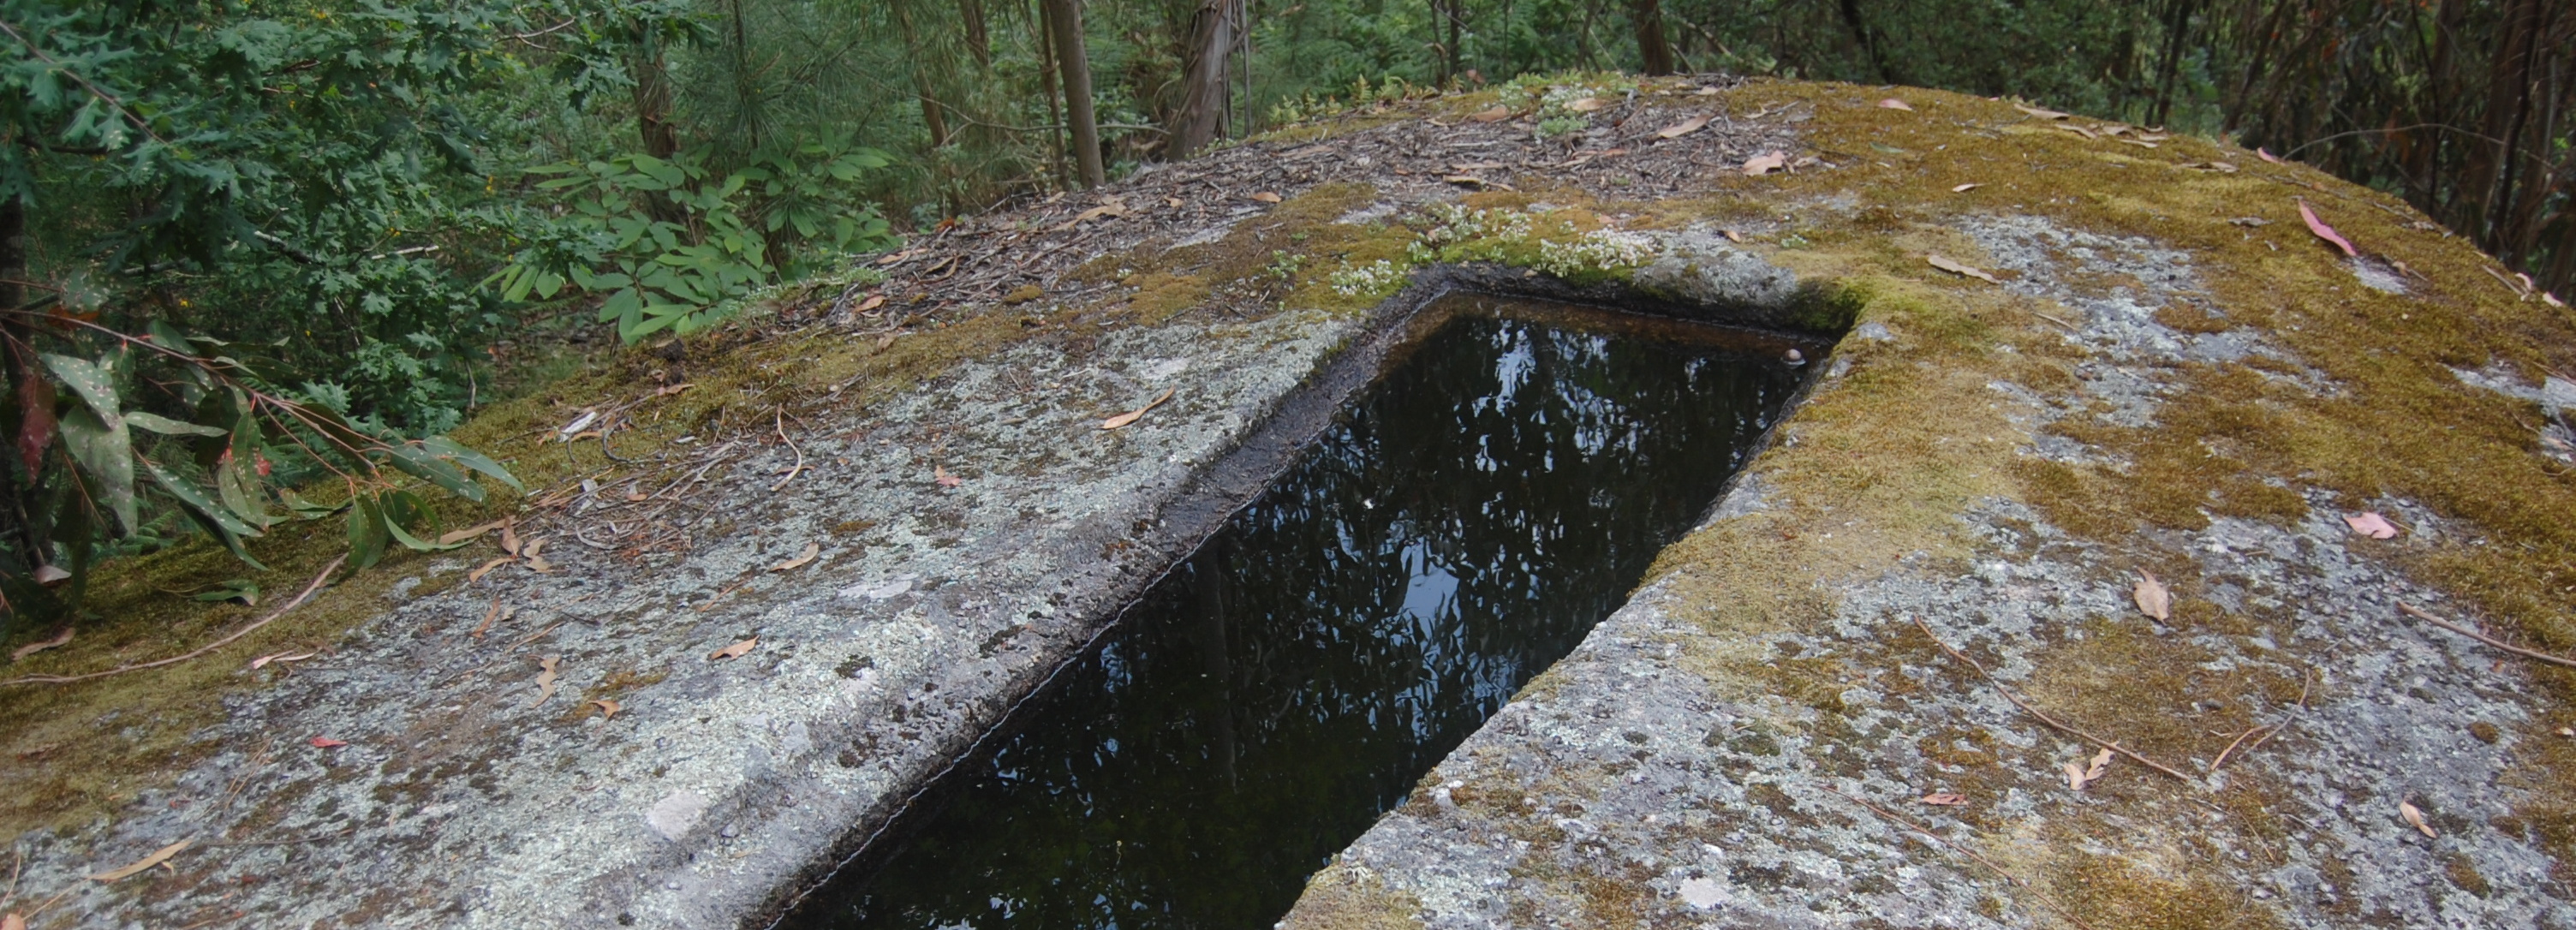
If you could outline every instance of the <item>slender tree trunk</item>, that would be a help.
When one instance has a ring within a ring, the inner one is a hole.
[[[959,15],[969,53],[973,56],[979,67],[989,67],[991,62],[990,41],[984,11],[983,0],[958,0]]]
[[[922,45],[912,14],[912,0],[899,0],[891,5],[891,11],[906,48],[923,120],[930,137],[930,147],[935,149],[947,144],[950,138],[942,107],[935,94],[926,52]]]
[[[2161,126],[2167,122],[2181,61],[2186,50],[2190,21],[2196,6],[2195,0],[2173,0],[2167,24],[2166,45],[2161,57],[2158,84],[2147,120],[2149,124]]]
[[[1181,105],[1172,126],[1168,156],[1175,159],[1186,157],[1224,133],[1228,87],[1228,59],[1243,27],[1244,0],[1200,0],[1191,22],[1191,37],[1183,81]]]
[[[1650,76],[1661,76],[1675,73],[1675,54],[1667,37],[1660,0],[1632,0],[1632,14],[1644,73]]]
[[[1052,7],[1041,4],[1030,19],[1034,31],[1039,55],[1039,76],[1048,111],[1048,139],[1051,150],[1051,164],[1058,189],[1070,186],[1066,165],[1063,119],[1057,85],[1057,58],[1051,33]]]
[[[671,118],[673,95],[666,62],[657,36],[650,24],[640,22],[634,59],[630,68],[634,81],[632,92],[640,143],[645,155],[658,159],[670,160],[678,151],[676,127]],[[687,222],[687,214],[664,193],[653,193],[644,198],[646,211],[654,220],[678,224]]]
[[[1866,25],[1858,0],[1839,0],[1838,10],[1847,28],[1862,49],[1874,72],[1882,83],[1908,83],[1899,77],[1886,58],[1877,32]]]
[[[1075,158],[1086,189],[1104,185],[1106,180],[1092,98],[1092,81],[1081,16],[1079,0],[1041,0],[1047,6],[1049,25],[1059,57]]]

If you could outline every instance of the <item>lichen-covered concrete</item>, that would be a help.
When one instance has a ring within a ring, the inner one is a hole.
[[[756,926],[859,842],[1282,460],[1401,333],[1404,312],[1447,283],[1555,294],[1849,335],[1738,487],[1579,651],[1538,679],[1309,887],[1289,926],[2572,926],[2576,677],[2415,621],[2400,602],[2548,651],[2575,647],[2576,492],[2564,476],[2576,328],[2562,310],[2496,282],[2487,260],[2392,199],[2222,145],[1927,91],[1601,77],[1369,106],[1072,198],[1020,206],[926,237],[874,282],[787,296],[774,317],[693,343],[632,350],[609,371],[494,409],[462,433],[505,454],[539,490],[505,513],[553,566],[498,565],[494,541],[341,576],[315,603],[207,659],[94,687],[0,692],[1,774],[44,789],[3,805],[25,865],[3,909],[66,926]],[[224,607],[171,617],[169,590],[239,571],[209,552],[179,552],[104,583],[125,613],[28,667],[70,673],[183,650],[254,611]],[[299,586],[333,548],[326,532],[270,542],[271,590]],[[82,879],[186,839],[167,867],[108,884]],[[2346,259],[2300,225],[2302,198],[2366,252]],[[2070,788],[2098,748],[2037,715],[2135,752]],[[2132,599],[2143,571],[2171,590],[2168,615],[2149,619]],[[2404,531],[2392,540],[2359,537],[2343,518],[2371,511]],[[556,442],[583,411],[604,411],[610,434]],[[1097,426],[1170,388],[1172,399],[1122,431]],[[1745,161],[1773,150],[1784,170],[1748,176]],[[1541,138],[1540,116],[1590,127]]]

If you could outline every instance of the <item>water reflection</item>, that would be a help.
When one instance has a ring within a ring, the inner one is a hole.
[[[959,769],[897,827],[894,851],[819,890],[786,924],[793,927],[1267,928],[1292,904],[1307,876],[1401,798],[1419,776],[1624,599],[1658,550],[1701,514],[1796,385],[1796,373],[1775,362],[1780,344],[1691,326],[1640,323],[1581,312],[1479,304],[1424,338],[1281,480],[1143,598],[1096,652],[1071,666],[1032,716],[982,762]]]

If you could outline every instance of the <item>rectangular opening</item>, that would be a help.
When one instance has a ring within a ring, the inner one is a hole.
[[[1293,904],[1308,877],[1403,798],[1419,777],[1627,598],[1659,550],[1697,523],[1792,399],[1823,341],[1556,304],[1456,294],[1427,305],[1380,375],[1268,488],[1130,606],[1102,638],[906,811],[857,860],[805,898],[781,927],[1268,928]]]

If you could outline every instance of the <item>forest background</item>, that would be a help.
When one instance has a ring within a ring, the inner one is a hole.
[[[478,406],[547,377],[566,342],[659,340],[717,325],[749,298],[788,283],[863,276],[866,258],[952,217],[1085,186],[1280,124],[1385,99],[1578,70],[1765,75],[1948,88],[2259,145],[2401,196],[2553,291],[2576,281],[2576,6],[2558,0],[896,0],[0,0],[0,427],[12,449],[0,458],[0,635],[76,613],[89,565],[207,535],[252,561],[243,541],[292,519],[344,518],[356,562],[371,563],[393,544],[425,549],[423,487],[480,500],[486,483],[516,484],[498,463],[439,437]]]

